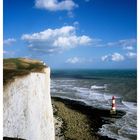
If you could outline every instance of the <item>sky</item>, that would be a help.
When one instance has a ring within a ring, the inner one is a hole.
[[[53,69],[75,69],[79,68],[84,69],[136,69],[137,57],[137,17],[136,0],[3,0],[4,8],[4,12],[3,21],[4,31],[3,50],[4,58],[19,57],[38,59],[43,61]]]

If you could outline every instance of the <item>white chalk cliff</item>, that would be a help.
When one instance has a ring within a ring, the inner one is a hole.
[[[15,81],[10,82],[4,86],[3,103],[4,103],[3,112],[3,133],[4,137],[13,137],[20,138],[28,140],[54,140],[55,138],[54,126],[53,117],[53,112],[51,103],[50,90],[50,68],[44,68],[44,72],[32,72],[29,74],[21,77],[17,77],[13,80]]]

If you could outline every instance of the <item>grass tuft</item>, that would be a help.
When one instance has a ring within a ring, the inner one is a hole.
[[[43,72],[43,69],[47,66],[43,65],[43,63],[37,60],[28,59],[24,58],[7,58],[9,59],[4,59],[3,62],[3,83],[5,84],[10,81],[14,79],[16,75],[17,76],[21,76],[29,74],[31,72]]]

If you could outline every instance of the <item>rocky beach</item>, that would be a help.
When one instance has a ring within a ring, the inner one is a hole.
[[[52,99],[53,108],[55,111],[54,110],[54,115],[57,120],[55,124],[56,134],[56,140],[100,140],[114,140],[105,136],[102,136],[97,133],[99,129],[103,124],[112,123],[118,118],[120,118],[126,113],[118,110],[117,115],[113,116],[110,116],[109,110],[101,110],[93,108],[81,102],[65,99],[54,97]],[[105,118],[106,116],[106,120]]]

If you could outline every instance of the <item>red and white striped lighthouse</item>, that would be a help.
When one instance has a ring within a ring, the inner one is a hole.
[[[116,107],[115,100],[115,96],[112,96],[112,107],[110,111],[111,114],[116,114]]]

